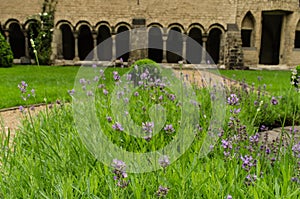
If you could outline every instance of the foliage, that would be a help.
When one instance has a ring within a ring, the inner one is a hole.
[[[30,39],[33,39],[32,46],[36,51],[38,59],[40,64],[44,65],[48,65],[51,64],[51,58],[52,50],[51,48],[52,38],[54,27],[54,21],[55,9],[57,2],[57,0],[44,0],[42,11],[39,15],[39,16],[34,18],[39,21],[39,23],[35,28],[38,34],[36,35],[35,35],[31,32],[30,34],[32,38]]]
[[[133,173],[126,173],[126,160],[115,160],[112,165],[105,165],[97,160],[82,142],[74,124],[73,112],[70,105],[60,104],[39,114],[36,118],[32,117],[29,111],[23,112],[24,119],[23,126],[17,133],[13,142],[9,142],[9,136],[3,132],[0,138],[1,148],[0,157],[1,161],[0,172],[0,198],[7,198],[157,198],[231,198],[285,198],[297,199],[300,193],[299,187],[300,181],[299,177],[300,145],[293,139],[296,131],[282,132],[282,136],[286,135],[290,138],[289,142],[280,138],[268,141],[259,128],[264,123],[279,117],[284,118],[290,114],[294,120],[299,114],[299,97],[287,91],[283,97],[269,95],[264,91],[248,90],[243,86],[226,90],[226,109],[227,113],[223,128],[218,130],[218,138],[214,146],[210,146],[212,150],[206,157],[199,157],[204,137],[212,133],[209,128],[209,115],[200,119],[201,126],[195,130],[195,138],[193,143],[181,157],[170,165],[167,156],[160,160],[161,169],[153,172],[137,174]],[[120,104],[129,103],[130,113],[136,123],[140,124],[151,119],[147,113],[148,109],[159,100],[170,110],[167,114],[167,124],[173,124],[162,129],[155,137],[136,139],[127,134],[122,127],[122,123],[117,124],[118,118],[112,115],[110,102],[113,91],[120,82],[120,78],[126,71],[125,69],[113,68],[102,71],[96,79],[99,84],[97,92],[88,94],[95,94],[97,100],[95,105],[98,112],[99,121],[109,139],[117,145],[131,151],[150,151],[169,143],[177,135],[180,113],[176,111],[176,107],[180,106],[175,98],[170,98],[172,93],[164,86],[158,90],[154,87],[148,87],[148,82],[144,82],[129,99],[125,100],[120,92]],[[199,96],[198,107],[203,107],[212,102],[211,93],[195,87],[195,93]],[[82,89],[87,89],[90,81],[81,79]],[[144,130],[149,132],[151,126],[146,124]],[[293,98],[293,103],[286,103]],[[284,119],[280,125],[285,125]],[[153,96],[146,97],[148,93]]]
[[[0,32],[0,67],[11,67],[13,62],[13,54],[9,44],[7,42],[2,34]]]

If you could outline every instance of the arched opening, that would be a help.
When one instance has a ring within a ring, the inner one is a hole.
[[[167,44],[167,62],[170,63],[177,63],[182,60],[182,47],[183,47],[181,31],[178,27],[175,27],[171,28],[168,35]]]
[[[295,35],[294,48],[300,48],[300,19],[299,21],[296,28]]]
[[[283,20],[284,13],[279,13],[276,11],[264,11],[262,14],[262,26],[261,41],[260,50],[259,63],[262,64],[271,65],[275,65],[279,64],[280,58],[280,51],[281,35]]]
[[[122,58],[124,62],[127,62],[129,58],[129,50],[130,52],[129,44],[130,38],[129,29],[125,26],[120,26],[117,31],[118,34],[116,36],[116,51],[117,59],[121,59]]]
[[[18,59],[25,55],[25,39],[24,34],[21,29],[20,25],[17,23],[11,23],[9,27],[9,42],[15,59]]]
[[[219,60],[220,50],[220,46],[222,31],[218,28],[214,28],[210,30],[207,41],[207,45],[206,49],[208,54],[210,55],[211,59],[209,58],[207,58],[210,63],[213,63],[218,64]]]
[[[79,30],[78,41],[78,52],[80,60],[92,60],[93,58],[93,53],[90,52],[93,50],[93,41],[92,34],[90,28],[86,25],[82,25]],[[91,55],[88,57],[86,56]]]
[[[149,29],[148,38],[148,58],[153,60],[158,63],[161,63],[163,58],[163,46],[162,33],[160,29],[161,28],[156,27],[152,27]]]
[[[75,56],[75,41],[73,33],[69,25],[65,24],[64,24],[60,26],[61,34],[62,32],[62,49],[63,59],[68,60],[73,60]]]
[[[97,41],[97,45],[98,59],[102,61],[111,61],[112,57],[112,42],[110,30],[107,26],[103,25],[99,27],[98,32]]]
[[[186,58],[188,63],[194,64],[198,64],[201,62],[202,54],[202,33],[200,29],[198,28],[192,28],[189,32],[187,40]]]
[[[29,54],[31,58],[34,58],[35,56],[33,50],[32,43],[31,45],[30,39],[33,39],[35,42],[37,37],[38,37],[38,33],[40,28],[39,24],[37,22],[33,22],[28,25],[28,38]]]
[[[242,47],[250,47],[254,46],[254,25],[255,27],[254,18],[253,16],[249,11],[244,18],[242,22],[241,34],[242,42]]]

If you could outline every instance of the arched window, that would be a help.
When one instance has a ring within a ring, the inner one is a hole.
[[[101,25],[98,30],[97,43],[98,47],[97,45],[98,51],[97,49],[98,55],[98,59],[102,61],[111,61],[112,57],[112,42],[110,30],[106,25]]]
[[[73,60],[75,55],[75,50],[74,52],[75,46],[75,41],[73,33],[69,25],[65,24],[64,24],[60,26],[60,28],[62,35],[62,45],[63,59],[68,60]]]
[[[202,43],[202,33],[200,29],[195,27],[189,31],[187,41],[187,50],[186,54],[188,63],[197,64],[198,64],[201,62],[202,54],[202,47],[201,49]]]
[[[130,37],[129,30],[126,26],[122,25],[124,26],[120,26],[117,30],[116,41],[116,47],[117,59],[118,59],[122,58],[124,62],[127,62],[129,58],[129,52],[130,50],[129,45]]]
[[[151,59],[159,63],[161,63],[163,58],[163,46],[162,33],[159,27],[152,27],[149,29],[148,42],[148,47],[149,45],[148,51],[148,55],[149,59]]]
[[[299,21],[296,28],[295,35],[294,47],[296,48],[300,48],[300,19]]]
[[[218,64],[219,62],[220,51],[220,47],[222,31],[218,28],[214,28],[210,30],[209,33],[207,41],[207,47],[206,49],[208,54],[210,55],[211,59],[207,58],[210,63]]]
[[[177,63],[182,60],[182,55],[183,41],[180,28],[176,27],[172,27],[174,28],[171,28],[168,34],[167,45],[167,62],[170,63]]]
[[[15,59],[18,59],[25,55],[25,38],[24,34],[21,29],[20,25],[17,23],[11,23],[9,26],[9,42]]]
[[[82,25],[79,30],[78,44],[78,48],[79,56],[80,60],[91,60],[93,59],[93,55],[91,52],[93,49],[93,41],[92,34],[90,28],[86,25]],[[92,57],[87,57],[89,55]]]
[[[249,11],[244,18],[242,22],[241,34],[242,42],[242,47],[250,47],[254,46],[254,27],[255,23],[254,22],[254,18],[253,16]]]

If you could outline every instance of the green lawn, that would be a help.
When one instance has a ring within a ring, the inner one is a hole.
[[[70,100],[70,97],[67,91],[73,88],[74,80],[75,77],[79,68],[78,66],[27,66],[17,65],[10,68],[0,68],[0,109],[27,104],[40,103],[44,102],[44,98],[46,97],[48,103],[56,101],[58,99]],[[283,93],[291,88],[290,83],[290,71],[254,71],[250,70],[246,71],[230,70],[220,70],[219,72],[226,77],[237,80],[244,80],[250,85],[254,83],[256,87],[266,85],[267,91],[278,94]],[[25,81],[28,85],[28,90],[35,89],[36,93],[36,99],[31,99],[26,102],[23,101],[18,85],[21,81]],[[259,82],[258,77],[262,77]]]
[[[278,94],[280,93],[284,93],[291,88],[290,81],[291,72],[289,71],[280,71],[258,70],[219,70],[220,74],[232,79],[238,80],[240,81],[245,80],[245,81],[248,85],[252,85],[253,82],[257,89],[258,85],[259,86],[263,87],[265,83],[266,87],[266,91]]]
[[[24,66],[18,65],[11,68],[0,68],[0,109],[3,108],[21,105],[28,103],[43,103],[46,96],[48,102],[56,101],[56,99],[61,99],[70,100],[70,96],[68,95],[67,90],[73,89],[74,79],[75,77],[79,68],[80,67],[44,66]],[[28,90],[35,89],[36,95],[36,99],[31,99],[27,102],[22,101],[20,89],[18,89],[18,85],[21,81],[25,81],[28,85]]]

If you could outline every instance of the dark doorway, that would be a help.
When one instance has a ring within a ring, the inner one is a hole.
[[[18,59],[25,55],[25,38],[20,26],[18,23],[11,23],[9,27],[9,42],[15,59]]]
[[[279,64],[280,45],[281,37],[281,31],[282,27],[283,15],[266,14],[264,13],[263,12],[262,27],[261,45],[260,52],[259,63],[262,64],[271,65],[275,65]]]
[[[189,33],[188,36],[189,36],[187,39],[187,45],[186,58],[188,63],[195,64],[200,64],[202,56],[202,47],[201,49],[202,43],[202,33],[200,29],[198,28],[192,28]]]
[[[78,43],[78,51],[80,60],[92,60],[93,58],[93,53],[90,52],[93,50],[93,41],[92,34],[90,28],[86,25],[82,25],[80,28],[79,32]],[[89,57],[86,56],[90,55],[89,56]]]
[[[112,40],[110,30],[107,26],[103,25],[99,27],[98,32],[97,41],[97,45],[98,59],[102,61],[111,61],[112,57]]]
[[[170,63],[177,63],[182,60],[182,47],[183,47],[181,31],[178,27],[173,27],[169,32],[167,42],[167,62]]]
[[[129,52],[130,50],[129,45],[130,37],[129,39],[130,34],[129,33],[129,29],[125,26],[120,26],[117,31],[118,34],[116,36],[116,51],[117,59],[121,59],[122,58],[124,62],[127,62],[129,58]]]
[[[160,28],[156,27],[151,27],[149,31],[148,40],[148,58],[153,60],[158,63],[161,63],[163,58],[163,45],[162,34]]]
[[[294,48],[300,48],[300,31],[296,31],[295,34]]]
[[[207,48],[206,46],[207,53],[211,56],[209,57],[211,58],[207,57],[208,60],[206,61],[212,64],[217,64],[219,63],[220,47],[221,38],[222,32],[219,28],[214,28],[210,30],[207,41]]]
[[[62,43],[63,55],[63,59],[68,60],[73,60],[75,55],[75,41],[73,33],[69,25],[65,24],[64,24],[60,27],[62,34]]]

